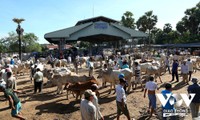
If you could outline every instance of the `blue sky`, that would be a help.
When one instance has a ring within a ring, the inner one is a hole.
[[[134,15],[135,20],[142,16],[147,11],[153,10],[153,14],[158,16],[158,22],[156,26],[162,29],[165,23],[171,23],[174,30],[176,25],[176,24],[184,15],[186,9],[194,7],[200,0],[0,0],[0,6],[1,10],[0,17],[0,38],[3,37],[8,36],[8,32],[15,31],[17,25],[11,20],[14,18],[23,18],[26,20],[21,24],[26,33],[33,33],[39,37],[39,43],[48,43],[44,38],[44,34],[50,32],[61,29],[73,26],[77,23],[77,21],[97,16],[103,16],[111,18],[117,20],[121,20],[121,16],[127,11],[131,11]]]

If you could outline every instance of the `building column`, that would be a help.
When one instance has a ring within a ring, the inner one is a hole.
[[[59,51],[63,51],[65,48],[65,39],[63,38],[61,38],[58,45]]]

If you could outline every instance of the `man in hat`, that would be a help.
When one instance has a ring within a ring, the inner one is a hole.
[[[22,115],[20,111],[21,111],[21,104],[20,100],[16,95],[15,93],[22,93],[22,92],[15,90],[14,90],[10,88],[6,89],[4,85],[0,84],[0,92],[4,92],[5,96],[9,101],[10,104],[11,102],[11,110],[12,108],[11,113],[12,116],[21,120],[25,120],[25,119]]]
[[[187,91],[189,92],[187,93],[194,93],[195,95],[190,105],[191,112],[192,116],[192,118],[198,117],[199,110],[200,104],[200,87],[197,82],[198,82],[198,79],[196,78],[192,78],[192,80],[193,84],[189,86]]]
[[[119,120],[121,113],[121,112],[126,116],[128,120],[130,120],[130,117],[128,109],[126,103],[126,97],[124,87],[126,83],[126,81],[123,77],[122,78],[123,74],[120,74],[119,77],[120,83],[117,85],[116,90],[116,95],[117,93],[116,97],[117,109],[117,120]]]
[[[123,87],[125,91],[125,93],[127,93],[126,90],[127,86],[128,88],[128,84],[127,79],[126,81],[125,79],[125,75],[122,73],[120,73],[118,77],[120,81],[120,79],[121,79],[125,80],[125,82],[125,85]]]
[[[98,102],[98,97],[96,95],[98,92],[98,88],[97,84],[93,84],[91,87],[92,92],[96,93],[94,95],[94,100],[93,98],[92,103],[95,105],[96,109],[96,115],[98,120],[104,120],[104,119],[100,111],[99,105]]]
[[[94,98],[95,93],[93,92],[91,91],[93,90],[86,90],[84,94],[85,97],[86,98],[81,100],[80,108],[81,112],[81,116],[82,120],[97,120],[96,112],[96,108],[94,104],[92,102]]]

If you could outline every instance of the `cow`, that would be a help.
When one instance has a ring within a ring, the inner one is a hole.
[[[86,81],[91,80],[93,78],[94,80],[94,77],[89,77],[85,75],[81,76],[76,74],[77,73],[69,72],[71,73],[66,72],[62,72],[56,73],[51,72],[48,77],[48,80],[49,78],[51,84],[56,85],[57,85],[57,94],[63,93],[63,85],[66,85],[68,83],[72,83],[72,84],[74,83]]]
[[[165,66],[160,66],[162,67],[156,66],[149,66],[148,68],[147,66],[146,73],[148,76],[153,75],[155,75],[154,78],[156,82],[156,77],[158,76],[160,80],[161,84],[162,82],[161,77],[160,77],[162,72],[165,72],[166,70]]]
[[[98,78],[102,77],[102,86],[105,86],[105,83],[108,82],[111,84],[110,87],[109,94],[111,93],[112,87],[113,85],[115,89],[115,85],[119,83],[119,79],[118,76],[121,72],[122,73],[125,75],[125,79],[127,80],[128,84],[128,92],[130,91],[131,85],[131,78],[133,77],[133,73],[129,68],[118,70],[114,70],[111,68],[107,69],[109,70],[101,70],[99,74]]]
[[[67,100],[68,98],[68,92],[71,91],[76,94],[76,101],[78,98],[79,95],[81,100],[82,95],[83,94],[85,90],[90,89],[92,88],[90,87],[94,84],[100,85],[99,84],[99,82],[98,81],[94,79],[95,80],[91,79],[93,80],[90,80],[82,82],[78,82],[74,84],[69,85],[66,89],[67,89]]]

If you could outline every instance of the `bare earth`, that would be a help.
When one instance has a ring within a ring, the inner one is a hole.
[[[66,92],[60,95],[55,95],[56,87],[48,88],[44,88],[42,94],[33,94],[33,85],[30,81],[29,75],[27,74],[24,76],[20,76],[18,80],[17,79],[18,85],[18,89],[26,92],[25,96],[24,94],[19,94],[19,98],[21,99],[23,108],[22,111],[23,115],[29,120],[81,120],[80,113],[80,100],[76,100],[71,94],[68,101],[66,98]],[[148,98],[143,98],[143,92],[141,92],[141,88],[137,88],[137,89],[131,92],[127,97],[127,103],[131,118],[135,118],[137,120],[145,120],[148,114],[147,115]],[[99,100],[100,106],[100,110],[101,110],[105,120],[116,120],[116,110],[115,93],[108,94],[108,87],[100,89],[100,96]],[[12,118],[10,114],[11,109],[8,109],[8,103],[3,96],[3,93],[0,93],[0,120],[15,120],[15,118]],[[188,85],[183,85],[180,83],[172,83],[175,89],[172,93],[187,93],[187,89]],[[171,75],[167,73],[161,77],[164,82],[169,82],[171,79]],[[157,98],[158,114],[159,114],[161,106],[160,102]],[[189,115],[184,118],[180,118],[178,119],[192,120],[190,113]],[[158,85],[162,87],[156,92],[159,93],[164,89],[161,84],[158,80]],[[88,75],[88,72],[84,69],[80,69],[81,73]],[[199,78],[200,72],[198,71],[192,75]],[[150,119],[152,120],[160,120],[159,115]],[[126,120],[126,116],[122,115],[120,120]],[[97,73],[95,73],[95,77],[97,77]],[[180,82],[182,79],[180,76]],[[47,81],[45,79],[44,83]],[[191,82],[188,84],[192,84]]]

